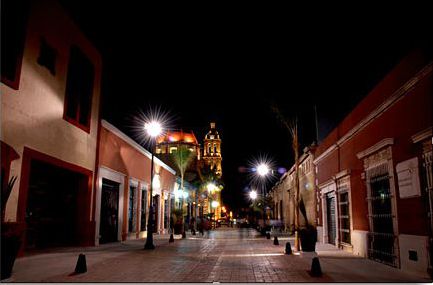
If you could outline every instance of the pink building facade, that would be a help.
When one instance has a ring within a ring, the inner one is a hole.
[[[96,222],[95,235],[95,244],[105,243],[145,237],[147,233],[147,222],[149,217],[150,191],[151,153],[145,149],[108,122],[103,120],[100,129],[97,176],[96,185],[94,214]],[[155,233],[167,233],[169,229],[170,218],[176,178],[174,170],[154,156],[154,172],[152,200],[155,206],[156,212],[155,218],[156,224]]]

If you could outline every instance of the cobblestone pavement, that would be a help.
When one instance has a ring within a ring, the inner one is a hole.
[[[429,282],[429,280],[420,276],[406,274],[397,269],[346,253],[327,245],[319,245],[317,250],[323,273],[322,277],[310,277],[311,256],[302,254],[284,255],[284,248],[288,238],[280,238],[280,246],[273,245],[273,241],[259,236],[254,229],[234,229],[226,228],[209,232],[203,236],[190,236],[186,239],[178,239],[173,243],[168,243],[168,238],[155,238],[156,249],[152,251],[143,250],[144,240],[136,240],[84,249],[64,249],[17,259],[11,282],[419,282]],[[78,254],[82,252],[86,254],[88,273],[72,275]]]

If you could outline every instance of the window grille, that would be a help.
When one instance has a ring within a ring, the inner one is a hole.
[[[128,221],[129,231],[130,233],[135,232],[136,226],[136,188],[135,186],[131,186],[130,189],[129,202],[129,206],[128,210],[129,214]]]
[[[350,225],[350,218],[349,203],[349,199],[348,192],[344,192],[339,194],[339,205],[340,209],[339,213],[340,237],[341,242],[349,244],[351,244]]]
[[[397,259],[394,230],[393,221],[394,215],[392,211],[392,198],[389,179],[390,178],[387,164],[382,164],[367,171],[367,177],[370,190],[367,199],[370,206],[369,218],[370,220],[370,231],[368,235],[368,256],[369,258],[382,263],[396,267],[397,265]]]

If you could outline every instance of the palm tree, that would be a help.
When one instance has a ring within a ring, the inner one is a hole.
[[[184,181],[185,173],[187,169],[193,160],[194,156],[195,156],[195,152],[191,151],[186,145],[178,145],[178,146],[177,150],[172,153],[172,158],[174,162],[178,169],[179,173],[181,177],[181,186],[182,192],[184,189]],[[184,225],[183,214],[184,199],[182,196],[182,203],[181,207],[182,211],[182,221]],[[183,231],[182,236],[185,237],[185,224],[183,227]]]

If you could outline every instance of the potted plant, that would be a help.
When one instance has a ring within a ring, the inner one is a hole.
[[[21,246],[24,230],[24,223],[12,222],[5,222],[5,210],[7,202],[17,178],[18,177],[12,177],[6,185],[2,185],[1,198],[1,205],[2,209],[1,220],[2,218],[1,225],[1,280],[5,279],[10,277],[12,272],[13,266],[19,250]]]
[[[299,209],[303,216],[306,222],[306,224],[305,228],[300,229],[299,233],[301,244],[302,251],[307,252],[313,252],[315,251],[315,247],[317,240],[317,230],[315,226],[309,223],[306,212],[305,205],[303,199],[301,199],[299,207]]]

